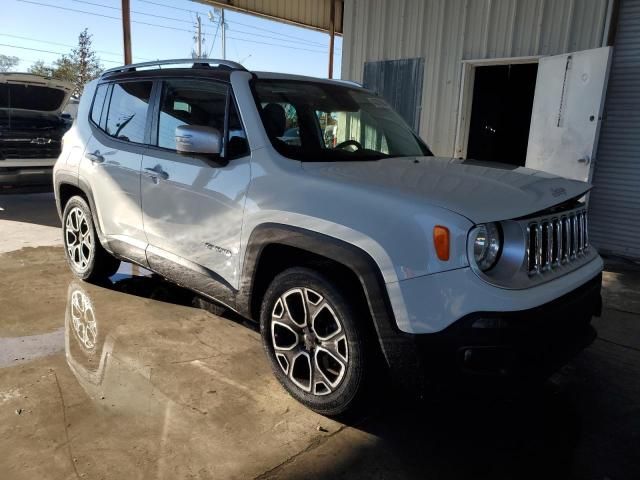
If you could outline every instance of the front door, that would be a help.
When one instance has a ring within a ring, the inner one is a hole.
[[[611,47],[601,48],[541,58],[539,62],[526,161],[526,166],[576,180],[590,181],[601,120],[611,55]]]
[[[196,276],[209,275],[227,285],[237,287],[239,263],[239,249],[244,205],[250,177],[250,158],[244,135],[228,85],[222,82],[187,79],[168,79],[163,82],[151,137],[152,146],[142,157],[142,203],[144,227],[149,241],[147,256],[152,270],[171,274],[170,269],[191,269]],[[181,125],[199,125],[213,127],[229,136],[224,142],[223,156],[217,159],[176,153],[175,128]],[[184,271],[172,276],[178,280],[184,278]]]

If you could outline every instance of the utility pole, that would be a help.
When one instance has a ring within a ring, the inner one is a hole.
[[[130,0],[122,0],[121,4],[122,14],[123,41],[124,57],[124,64],[127,65],[132,63],[131,30],[130,13]]]
[[[333,77],[334,49],[335,33],[335,0],[331,0],[330,11],[330,23],[329,36],[330,36],[329,49],[328,77],[330,79],[334,78]]]
[[[226,60],[226,28],[225,17],[224,8],[221,8],[221,21],[221,25],[222,33],[221,31],[222,45],[222,58]]]
[[[202,35],[201,22],[201,18],[199,14],[196,14],[196,22],[197,22],[196,26],[197,30],[196,35],[196,58],[202,58]]]
[[[208,11],[208,18],[212,23],[216,23],[216,15],[219,15],[219,20],[217,23],[218,25],[215,32],[211,49],[214,46],[218,31],[221,29],[222,58],[226,60],[226,28],[224,8],[217,7],[212,10]]]

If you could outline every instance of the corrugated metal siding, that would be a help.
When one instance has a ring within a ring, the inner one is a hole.
[[[424,59],[420,58],[369,62],[365,63],[363,82],[364,87],[372,90],[378,93],[387,100],[390,104],[417,133],[419,128],[421,101],[424,67]]]
[[[425,72],[420,133],[437,155],[453,155],[460,89],[462,60],[558,54],[601,46],[608,0],[345,0],[342,78],[362,81],[364,62],[419,57],[425,58]]]
[[[603,251],[640,260],[640,0],[621,0],[619,18],[614,46],[614,51],[594,172],[594,186],[590,206],[590,226],[592,242]]]
[[[195,0],[201,3],[217,6],[223,6],[230,9],[280,20],[320,30],[329,30],[330,22],[330,9],[331,1],[335,1],[335,25],[336,33],[342,33],[343,28],[342,15],[342,0],[235,0],[231,1],[223,0]]]

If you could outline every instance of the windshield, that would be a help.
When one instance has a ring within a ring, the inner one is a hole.
[[[20,84],[0,84],[0,108],[5,109],[16,109],[42,111],[49,112],[58,110],[66,97],[66,93],[62,90],[54,88],[40,86]]]
[[[255,80],[254,87],[256,101],[266,130],[273,145],[282,155],[301,161],[340,161],[373,160],[391,157],[432,155],[429,149],[413,132],[400,116],[380,97],[370,91],[317,82],[270,80]]]

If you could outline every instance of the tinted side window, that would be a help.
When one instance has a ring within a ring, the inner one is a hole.
[[[176,127],[183,125],[209,126],[218,129],[221,135],[224,134],[224,124],[227,89],[226,85],[210,81],[184,80],[166,80],[163,85],[158,126],[158,146],[176,151],[175,132]]]
[[[97,125],[101,125],[100,121],[103,109],[105,99],[108,89],[108,84],[102,84],[97,87],[94,98],[91,113],[91,118],[93,122]]]
[[[106,133],[111,136],[119,139],[136,143],[143,143],[146,123],[147,110],[152,86],[152,82],[148,81],[140,82],[126,82],[114,84],[107,116],[106,125]]]
[[[262,110],[262,116],[266,130],[272,141],[275,140],[286,143],[287,145],[300,146],[302,142],[301,143],[298,113],[294,105],[287,102],[264,102],[261,104]]]

